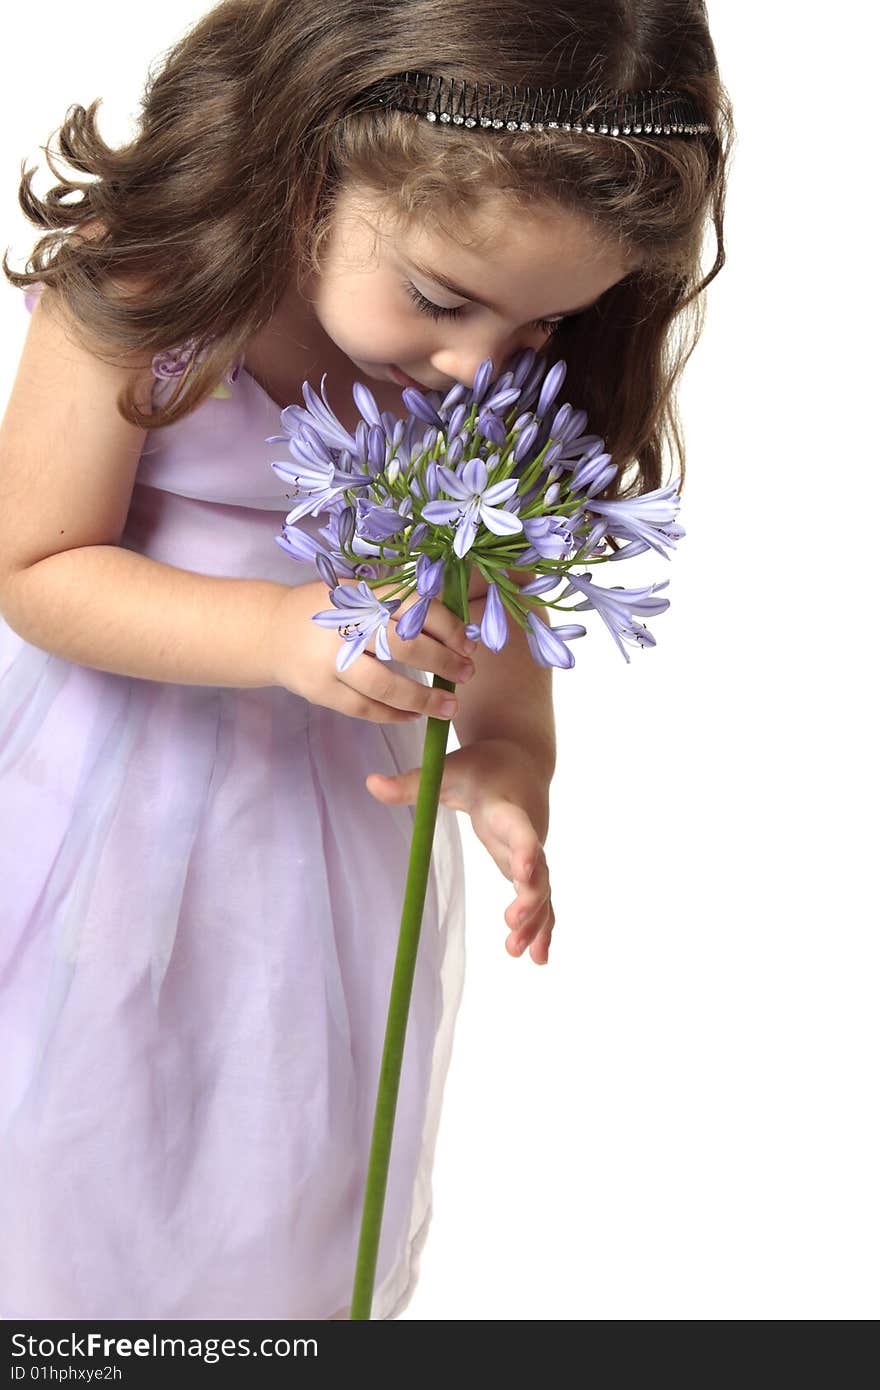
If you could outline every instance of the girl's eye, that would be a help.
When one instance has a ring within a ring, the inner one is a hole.
[[[420,311],[436,319],[444,318],[454,319],[460,316],[465,306],[459,306],[455,308],[440,306],[425,297],[412,283],[407,281],[405,285],[406,291]],[[554,333],[566,319],[557,320],[536,320],[533,326],[546,333]]]

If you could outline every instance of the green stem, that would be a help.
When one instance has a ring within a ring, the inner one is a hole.
[[[428,716],[427,722],[398,945],[391,987],[367,1175],[350,1315],[351,1320],[370,1320],[371,1309],[394,1122],[405,1039],[423,913],[450,721]],[[470,563],[450,555],[445,568],[443,603],[466,621]],[[433,687],[454,691],[455,683],[434,674]]]

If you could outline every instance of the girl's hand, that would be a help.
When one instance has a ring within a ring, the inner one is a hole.
[[[275,683],[315,703],[351,716],[377,722],[403,722],[425,715],[450,719],[458,712],[458,702],[454,693],[423,684],[392,669],[390,664],[375,656],[375,633],[360,656],[343,671],[337,671],[335,661],[343,639],[334,629],[322,627],[311,620],[314,613],[330,608],[327,583],[321,580],[293,587],[282,596],[272,618],[270,663]],[[421,634],[409,641],[397,638],[396,621],[420,597],[414,593],[397,608],[387,627],[388,646],[394,660],[432,674],[439,674],[455,684],[466,682],[474,673],[474,666],[467,657],[464,623],[439,600],[431,601]],[[345,611],[340,609],[340,627],[345,623]],[[382,597],[382,586],[375,591]]]
[[[512,956],[522,955],[528,946],[534,964],[547,964],[555,914],[552,906],[549,873],[543,846],[549,819],[548,783],[526,751],[506,739],[482,740],[446,754],[439,800],[453,809],[469,812],[475,831],[504,875],[515,884],[517,895],[504,914],[509,931],[505,947]],[[372,772],[366,780],[367,789],[378,801],[416,804],[420,771],[419,767],[391,777]],[[526,919],[521,925],[517,919],[522,912]]]

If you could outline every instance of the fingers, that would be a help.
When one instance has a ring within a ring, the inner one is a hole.
[[[455,684],[461,684],[471,679],[475,673],[474,663],[458,651],[452,649],[423,632],[417,639],[405,640],[398,638],[389,623],[388,633],[390,649],[394,659],[421,670],[441,676]]]
[[[439,600],[434,598],[429,605],[422,631],[458,652],[466,655],[476,649],[477,644],[467,637],[464,621]]]
[[[423,684],[396,672],[385,662],[369,653],[364,653],[336,677],[341,684],[350,688],[367,712],[358,716],[370,718],[369,708],[375,704],[398,715],[413,716],[425,715],[437,718],[452,719],[458,712],[458,701],[454,692]],[[358,713],[352,705],[351,712]]]
[[[361,695],[353,695],[351,699],[344,699],[337,705],[331,707],[350,717],[359,718],[378,723],[399,722],[409,722],[419,717],[416,712],[394,709]]]
[[[549,871],[543,848],[526,834],[511,853],[511,862],[515,874],[514,883],[518,896],[505,912],[505,919],[511,930],[506,943],[508,951],[515,956],[521,955],[531,946],[532,959],[537,963],[547,963],[551,935],[555,919],[551,898]],[[530,862],[534,865],[532,872],[528,872]]]
[[[436,599],[429,604],[422,630],[417,637],[410,639],[398,638],[396,623],[410,605],[400,609],[392,618],[387,627],[389,647],[395,659],[410,665],[441,676],[455,683],[461,683],[471,678],[475,669],[467,654],[476,650],[477,644],[466,637],[464,621]]]
[[[552,904],[548,904],[548,915],[543,927],[537,933],[531,945],[531,954],[533,961],[537,964],[548,964],[552,930],[555,923],[555,915]]]
[[[524,927],[510,934],[505,944],[510,954],[519,957],[529,948],[532,959],[536,964],[544,964],[548,963],[552,932],[556,918],[550,897],[528,919]]]

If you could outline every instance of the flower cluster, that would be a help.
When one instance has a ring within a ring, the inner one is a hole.
[[[626,645],[653,646],[656,640],[636,617],[660,614],[670,602],[656,595],[669,581],[638,588],[600,587],[584,567],[656,549],[665,559],[685,531],[675,520],[680,505],[676,482],[634,498],[602,499],[617,470],[598,435],[586,433],[587,412],[556,402],[567,369],[563,360],[547,366],[526,348],[494,384],[492,359],[482,362],[470,389],[459,383],[446,394],[403,388],[404,418],[379,410],[372,392],[358,381],[352,391],[361,419],[352,435],[329,408],[322,376],[320,397],[304,382],[304,406],[289,405],[280,413],[283,432],[265,441],[287,444],[290,459],[270,465],[296,498],[276,542],[296,559],[315,565],[328,584],[333,608],[313,615],[316,624],[336,628],[344,639],[336,661],[341,671],[361,654],[375,631],[377,656],[391,660],[386,631],[390,617],[414,591],[419,597],[396,621],[397,636],[410,640],[420,632],[432,599],[443,593],[447,566],[459,567],[467,618],[467,575],[473,563],[489,585],[481,624],[466,623],[468,634],[496,652],[508,642],[508,616],[523,628],[533,657],[540,665],[570,668],[576,663],[566,643],[587,633],[581,624],[548,625],[528,600],[541,595],[541,605],[567,612],[595,609],[628,662]],[[296,524],[306,515],[328,514],[318,542]],[[509,573],[525,568],[536,576],[519,586]],[[555,602],[546,597],[564,581],[568,584]],[[582,600],[568,608],[557,601],[576,594]],[[400,596],[380,598],[374,589],[381,586]],[[616,550],[607,542],[625,542]]]

